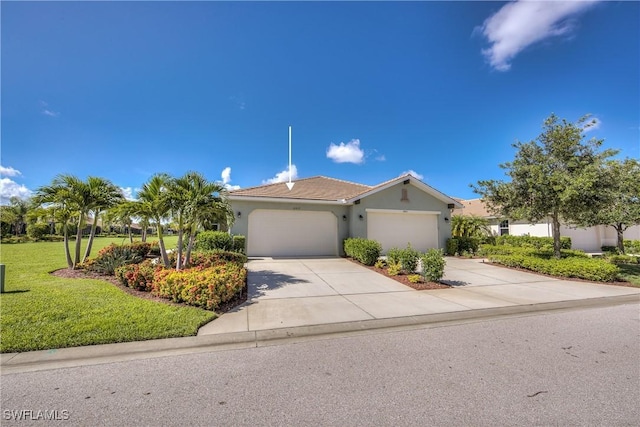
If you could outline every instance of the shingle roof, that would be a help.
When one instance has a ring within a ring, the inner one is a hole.
[[[465,200],[457,199],[464,207],[461,209],[456,209],[453,211],[453,215],[470,215],[483,217],[488,218],[495,217],[487,208],[480,198],[476,199]]]
[[[343,199],[349,199],[372,189],[372,187],[365,185],[341,180],[322,176],[318,176],[296,180],[294,186],[291,191],[284,182],[240,189],[229,192],[231,200],[236,196],[274,198],[301,199],[325,201],[337,201]]]

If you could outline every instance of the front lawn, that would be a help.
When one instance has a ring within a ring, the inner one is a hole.
[[[66,267],[62,242],[41,242],[37,243],[5,244],[1,247],[0,262],[6,265],[5,293],[0,296],[0,353],[16,352],[99,344],[196,335],[199,327],[216,317],[215,313],[192,307],[182,307],[141,299],[128,294],[109,283],[100,280],[84,279],[65,279],[52,276],[48,272]],[[94,239],[93,256],[102,248],[112,243],[120,244],[129,242],[119,238],[103,238]],[[173,248],[176,243],[176,236],[166,239],[167,248]]]

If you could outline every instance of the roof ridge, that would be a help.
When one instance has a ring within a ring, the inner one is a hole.
[[[348,184],[360,186],[364,187],[373,188],[373,187],[366,184],[358,183],[337,178],[329,177],[323,175],[319,175],[314,177],[315,178],[323,178]]]

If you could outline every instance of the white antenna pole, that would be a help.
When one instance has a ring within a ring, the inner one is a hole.
[[[291,135],[292,129],[290,125],[289,127],[289,182],[286,184],[289,190],[293,190],[292,189],[295,183],[292,182],[292,140]]]

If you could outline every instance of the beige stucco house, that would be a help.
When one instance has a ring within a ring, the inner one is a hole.
[[[291,191],[284,182],[231,191],[229,197],[235,216],[235,222],[231,230],[232,234],[246,235],[247,255],[252,256],[284,257],[289,256],[338,256],[343,254],[343,240],[350,237],[374,239],[381,243],[384,252],[393,247],[405,248],[409,243],[421,252],[431,248],[445,248],[446,240],[451,236],[450,217],[453,209],[463,207],[457,201],[408,174],[374,186],[370,186],[322,176],[296,180]]]
[[[526,235],[542,237],[552,237],[552,225],[549,219],[535,224],[524,221],[516,221],[498,217],[490,213],[482,199],[458,200],[464,207],[455,209],[453,215],[473,215],[483,217],[489,220],[491,230],[493,235]],[[602,246],[617,246],[617,235],[615,230],[612,226],[601,225],[585,228],[579,228],[561,225],[560,235],[572,238],[572,248],[579,249],[589,252],[600,252]],[[624,239],[640,240],[640,226],[636,225],[627,229],[624,234]]]

